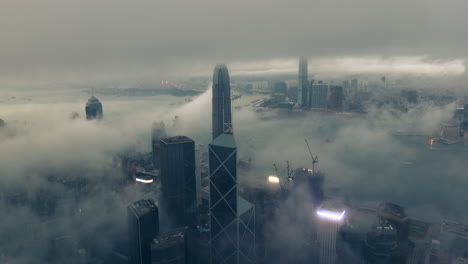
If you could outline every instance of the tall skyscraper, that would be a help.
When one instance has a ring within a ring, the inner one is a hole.
[[[210,237],[211,243],[211,247],[212,263],[238,263],[238,254],[237,250],[238,246],[237,195],[237,149],[235,140],[233,135],[227,134],[222,134],[209,144],[209,161],[210,183],[210,199],[209,203],[210,213],[211,233]]]
[[[321,83],[322,84],[312,84],[310,90],[311,94],[310,107],[313,109],[327,109],[328,105],[328,93],[329,85]]]
[[[308,75],[307,60],[305,57],[301,57],[299,61],[299,65],[298,84],[298,98],[297,102],[299,106],[303,108],[307,108],[308,106],[308,95],[307,95],[309,85],[308,84]]]
[[[153,199],[141,200],[128,206],[128,220],[129,242],[129,264],[151,264],[151,243],[154,238],[156,238],[159,232],[159,219],[158,208]]]
[[[228,71],[224,64],[219,64],[215,67],[213,79],[213,106],[212,110],[213,124],[213,140],[209,145],[209,209],[210,231],[210,254],[212,264],[223,263],[255,263],[255,211],[254,206],[237,195],[237,149],[235,139],[232,133],[230,87]]]
[[[102,119],[103,115],[102,105],[99,101],[95,96],[91,96],[87,102],[85,107],[86,117],[87,120],[91,120],[98,119],[98,120]]]
[[[163,138],[167,137],[164,122],[153,122],[152,127],[152,150],[153,168],[155,169],[159,169],[160,167],[160,139]]]
[[[323,202],[316,212],[317,216],[318,223],[317,230],[317,238],[319,245],[319,264],[332,264],[336,263],[336,247],[337,233],[343,222],[346,213],[344,207],[339,203],[335,201],[328,200]]]
[[[164,138],[160,140],[161,150],[161,178],[162,200],[164,206],[172,218],[173,228],[187,225],[188,226],[195,224],[196,204],[196,187],[195,164],[195,144],[193,140],[184,136],[178,136],[174,137]]]
[[[212,127],[213,139],[217,138],[222,133],[232,134],[233,129],[232,128],[231,105],[230,86],[230,80],[228,70],[225,64],[217,64],[215,67],[213,76],[212,97]]]
[[[254,263],[255,259],[255,211],[254,206],[242,198],[237,196],[237,149],[234,136],[230,134],[222,134],[209,144],[210,198],[209,204],[210,212],[211,235],[210,233],[212,263]]]

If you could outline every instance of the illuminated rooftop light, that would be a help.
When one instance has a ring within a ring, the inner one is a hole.
[[[138,182],[145,183],[152,183],[153,181],[153,179],[146,179],[148,180],[144,179],[136,178],[137,183]]]
[[[320,209],[316,212],[319,217],[334,221],[339,221],[343,220],[345,214],[345,210],[344,209],[341,213],[339,212],[334,212],[326,210]]]
[[[269,182],[272,183],[279,183],[280,181],[279,177],[275,176],[269,176],[268,179]]]

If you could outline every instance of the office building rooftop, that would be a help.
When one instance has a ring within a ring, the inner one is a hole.
[[[157,210],[157,207],[153,199],[147,199],[145,200],[140,200],[133,203],[129,206],[129,207],[134,214],[138,217],[140,217],[154,210]]]
[[[193,140],[185,136],[172,136],[174,137],[170,137],[162,138],[161,141],[165,142],[167,144],[180,143],[189,142],[193,142]]]
[[[165,233],[160,234],[158,237],[153,240],[152,247],[161,248],[167,248],[171,247],[176,244],[180,243],[184,239],[185,233],[187,229],[186,227],[181,227],[183,228],[178,228]]]
[[[224,147],[232,148],[236,148],[236,144],[234,136],[231,134],[221,134],[213,140],[210,144]]]
[[[319,207],[316,212],[317,216],[321,217],[319,218],[335,221],[340,221],[344,219],[346,211],[345,208],[344,204],[337,201],[331,200],[325,200]]]

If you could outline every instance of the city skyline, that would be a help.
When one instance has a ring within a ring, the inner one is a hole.
[[[259,2],[243,0],[217,2],[202,0],[196,2],[83,0],[78,3],[48,0],[5,1],[0,10],[0,157],[0,263],[141,264],[443,264],[468,263],[468,213],[466,209],[468,176],[468,37],[466,33],[468,2],[427,0],[423,2],[356,0],[352,2],[302,0]]]

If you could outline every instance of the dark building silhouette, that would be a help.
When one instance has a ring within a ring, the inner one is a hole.
[[[151,264],[184,264],[188,263],[187,249],[186,234],[186,228],[182,227],[160,235],[152,241],[151,246]]]
[[[160,167],[160,139],[163,138],[167,137],[165,126],[164,122],[153,122],[152,127],[152,154],[153,168],[155,169],[159,169]]]
[[[325,197],[323,188],[324,182],[324,176],[322,172],[316,171],[315,172],[311,169],[303,168],[299,168],[294,171],[294,176],[295,186],[299,187],[301,186],[306,188],[308,194],[315,205],[321,204]]]
[[[129,259],[129,264],[151,264],[151,244],[153,240],[159,234],[159,217],[158,208],[152,198],[147,200],[140,200],[128,206],[128,213]]]
[[[298,85],[298,105],[302,108],[307,108],[308,106],[308,90],[309,86],[308,81],[308,74],[307,59],[303,57],[301,57],[299,61]]]
[[[308,98],[307,96],[307,107],[309,110],[312,106],[312,102],[314,98],[313,97],[314,95],[312,90],[314,82],[316,81],[314,80],[310,80],[309,82],[308,80],[307,94]]]
[[[256,213],[256,209],[254,205],[240,196],[238,196],[238,206],[237,210],[238,220],[238,239],[239,243],[238,252],[238,263],[253,263],[257,260],[256,251]]]
[[[339,111],[342,110],[343,102],[343,89],[341,86],[337,86],[331,85],[329,87],[328,107],[330,109]]]
[[[190,226],[195,224],[196,202],[196,186],[195,163],[195,144],[193,140],[184,136],[178,136],[174,137],[164,138],[160,140],[161,154],[161,179],[162,201],[169,214],[172,218],[172,228],[183,226]]]
[[[252,204],[238,196],[237,191],[237,149],[232,126],[230,89],[228,72],[225,64],[218,64],[215,68],[213,79],[213,106],[212,110],[213,140],[208,146],[209,169],[209,211],[210,233],[210,255],[211,263],[253,263],[255,259],[255,208]]]
[[[227,134],[222,134],[209,144],[209,163],[210,185],[210,209],[211,237],[211,251],[212,263],[238,263],[238,234],[237,207],[238,203],[237,198],[237,149],[235,140],[233,135]]]
[[[86,117],[87,120],[92,120],[97,119],[99,120],[103,118],[103,114],[102,105],[99,101],[95,96],[91,96],[87,102],[85,107]]]
[[[286,94],[289,98],[293,99],[297,99],[298,95],[298,87],[292,86],[294,87],[289,87],[287,91],[287,94]]]
[[[328,105],[328,87],[330,87],[326,84],[311,84],[310,89],[310,101],[309,101],[311,109],[327,109]]]
[[[210,233],[212,263],[253,263],[255,260],[255,207],[250,203],[237,195],[237,149],[234,136],[230,134],[222,134],[209,144],[209,161],[210,183],[210,200],[209,204],[210,212],[211,234]]]
[[[285,94],[287,93],[287,84],[283,81],[278,81],[273,84],[273,91],[274,93]]]
[[[189,264],[203,264],[210,263],[210,232],[209,225],[203,224],[204,225],[197,226],[193,228],[186,229],[186,245],[188,261]]]
[[[215,67],[213,76],[212,97],[212,127],[213,139],[224,133],[232,134],[231,102],[230,81],[228,70],[225,64],[217,64]]]

